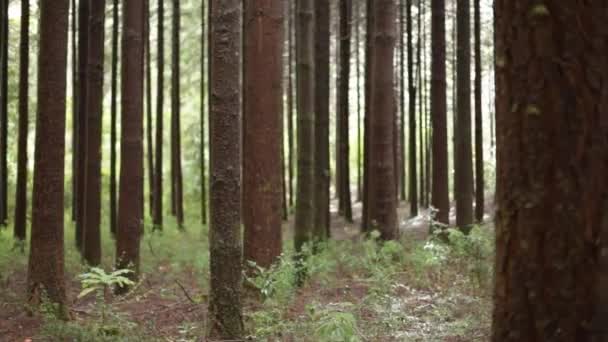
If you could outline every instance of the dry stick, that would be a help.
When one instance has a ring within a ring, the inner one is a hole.
[[[187,298],[188,299],[194,304],[198,304],[189,294],[188,292],[182,284],[176,279],[175,278],[175,283],[179,286]]]

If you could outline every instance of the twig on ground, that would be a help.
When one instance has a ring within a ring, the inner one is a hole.
[[[198,303],[194,300],[192,298],[189,294],[188,292],[182,284],[176,279],[175,278],[175,283],[179,286],[184,293],[187,298],[194,304],[196,304]]]

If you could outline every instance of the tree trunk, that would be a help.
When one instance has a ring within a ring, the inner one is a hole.
[[[82,253],[83,251],[83,241],[85,225],[84,219],[85,187],[86,162],[87,132],[87,91],[88,85],[87,68],[88,46],[90,4],[91,0],[79,0],[78,47],[78,71],[79,75],[78,90],[78,147],[77,152],[78,172],[76,176],[77,180],[77,193],[76,197],[77,213],[75,229],[75,237],[77,249]]]
[[[475,218],[476,222],[482,222],[484,214],[484,168],[483,145],[482,97],[482,91],[481,86],[482,82],[481,55],[481,41],[480,4],[480,0],[474,0],[474,21],[475,49],[475,92],[474,96],[475,100]]]
[[[361,34],[360,24],[361,16],[361,1],[356,1],[353,3],[354,9],[353,21],[355,30],[355,67],[356,89],[356,96],[357,138],[357,149],[356,153],[357,157],[357,196],[356,200],[359,202],[362,201],[363,194],[362,177],[362,151],[361,147],[363,143],[362,138],[361,111],[361,72],[360,68],[361,64],[360,50]]]
[[[399,6],[400,28],[399,33],[400,47],[399,51],[400,71],[400,88],[399,100],[400,104],[400,136],[399,140],[401,145],[400,158],[401,162],[398,166],[398,171],[400,175],[401,182],[399,191],[401,200],[405,201],[407,197],[406,194],[406,152],[406,97],[406,84],[405,79],[406,67],[405,63],[406,59],[405,53],[406,47],[406,21],[405,14],[406,0],[399,0]]]
[[[78,94],[79,90],[78,81],[78,44],[77,46],[78,32],[77,28],[78,22],[78,15],[77,0],[71,0],[71,58],[72,96],[72,161],[72,171],[71,180],[72,186],[71,193],[72,197],[71,220],[75,223],[77,219],[77,196],[78,188],[77,184],[78,164],[78,128],[79,124],[78,119]]]
[[[67,319],[67,298],[64,280],[64,236],[63,232],[64,220],[64,176],[66,96],[66,79],[69,9],[69,0],[40,0],[40,26],[38,76],[38,102],[34,164],[34,171],[32,224],[27,282],[28,302],[32,305],[39,305],[45,296],[59,305],[59,312]]]
[[[276,261],[282,251],[281,230],[282,226],[281,213],[282,201],[281,160],[282,95],[284,28],[284,1],[253,0],[245,3],[245,47],[243,60],[245,64],[244,83],[244,92],[243,171],[243,201],[248,204],[243,207],[244,233],[244,257],[246,261],[254,261],[257,265],[268,268]]]
[[[458,160],[455,171],[456,185],[456,221],[457,226],[466,231],[473,222],[473,177],[471,136],[470,65],[470,0],[459,0],[457,4],[457,112],[457,130],[455,152],[456,159]]]
[[[153,220],[154,229],[158,229],[162,230],[163,218],[163,156],[164,140],[163,135],[164,117],[163,112],[164,108],[164,63],[165,59],[164,48],[164,0],[158,0],[158,16],[157,20],[158,24],[157,41],[157,77],[156,128],[155,151],[154,194],[153,198],[155,202]]]
[[[371,104],[372,78],[372,55],[371,51],[373,46],[373,39],[372,34],[374,23],[374,0],[366,0],[366,12],[367,16],[366,25],[365,62],[365,109],[364,124],[363,171],[363,194],[362,217],[361,223],[363,232],[371,232],[371,228],[369,220],[369,184],[370,170],[369,166],[370,144],[369,140],[370,134],[370,119],[372,107]]]
[[[244,333],[241,294],[242,279],[241,222],[241,196],[240,192],[241,166],[241,145],[239,137],[241,133],[240,117],[241,113],[241,78],[239,72],[234,71],[241,61],[242,26],[241,0],[211,0],[210,7],[211,38],[210,42],[211,62],[210,75],[212,96],[210,100],[210,187],[211,208],[210,213],[210,289],[209,318],[207,338],[217,340],[240,340]]]
[[[143,123],[144,39],[143,35],[144,27],[144,0],[130,0],[123,3],[123,13],[122,64],[121,147],[120,190],[118,218],[118,229],[116,250],[117,269],[124,269],[128,268],[134,271],[129,277],[137,279],[139,271],[139,250],[143,218],[143,190],[144,186],[143,175],[144,162],[143,157]],[[119,287],[116,292],[125,293],[129,288]]]
[[[432,59],[431,92],[432,150],[432,207],[436,209],[434,220],[440,224],[449,225],[449,212],[450,208],[449,197],[448,155],[447,124],[446,74],[445,0],[432,0],[431,6],[432,18],[431,26],[432,32]]]
[[[407,29],[407,48],[408,70],[409,114],[409,184],[410,216],[414,217],[418,215],[418,195],[417,172],[416,165],[417,161],[416,140],[416,87],[414,83],[413,54],[413,46],[412,42],[413,38],[412,25],[412,0],[407,0],[406,3]]]
[[[180,23],[181,19],[180,8],[180,0],[173,0],[172,43],[172,55],[171,116],[171,125],[172,177],[172,187],[173,191],[172,196],[174,211],[179,228],[183,229],[184,218],[183,207],[183,191],[182,172],[181,149],[181,140],[180,83]]]
[[[8,173],[8,97],[8,83],[9,71],[8,67],[9,33],[9,1],[7,0],[3,3],[5,19],[2,23],[2,37],[5,43],[1,46],[0,57],[1,67],[0,92],[0,226],[5,227],[8,219],[7,199]]]
[[[315,106],[314,112],[315,118],[314,140],[315,144],[314,179],[315,186],[314,213],[314,228],[312,232],[312,237],[315,241],[323,241],[329,237],[330,221],[330,177],[329,109],[330,77],[330,4],[329,0],[315,0],[315,35],[314,39],[315,77],[315,92],[314,96]]]
[[[395,13],[396,8],[394,0],[376,0],[374,8],[375,19],[372,34],[374,41],[371,53],[373,64],[371,100],[372,112],[370,123],[370,153],[369,205],[370,209],[369,218],[373,228],[380,231],[382,239],[389,240],[398,238],[395,177],[395,172],[393,144],[395,111],[394,106],[394,66],[393,62],[394,46],[396,36]]]
[[[105,10],[105,0],[96,0],[91,3],[89,25],[89,41],[87,61],[88,84],[87,89],[87,102],[86,106],[87,120],[86,168],[83,170],[85,174],[85,192],[84,203],[80,203],[84,206],[83,221],[84,225],[83,238],[83,255],[85,260],[89,265],[96,266],[101,263],[101,240],[100,229],[101,207],[101,158],[103,95],[104,56]]]
[[[152,91],[151,52],[151,32],[150,19],[151,13],[150,0],[144,0],[145,14],[145,31],[144,35],[145,43],[145,96],[146,102],[145,106],[146,112],[146,149],[147,169],[148,173],[147,177],[149,189],[148,198],[150,216],[153,217],[154,209],[153,210],[154,200],[154,176],[153,143],[153,125],[152,102]]]
[[[608,126],[603,105],[608,99],[605,81],[608,77],[605,59],[608,52],[606,24],[608,13],[603,2],[575,2],[549,1],[522,6],[514,1],[498,0],[496,4],[497,23],[497,163],[496,274],[492,341],[608,341],[607,231],[608,185],[605,175],[608,171]],[[594,37],[590,41],[581,37]]]
[[[295,25],[294,2],[290,1],[288,3],[287,28],[288,26],[287,38],[288,64],[287,62],[288,76],[287,96],[288,106],[287,124],[288,146],[288,181],[289,203],[289,207],[293,209],[295,196],[293,186],[295,176],[294,163],[294,111],[294,87],[293,83],[294,77],[293,69],[295,44],[294,43],[294,27]]]
[[[314,229],[315,222],[314,217],[315,210],[314,206],[315,188],[314,176],[315,172],[314,162],[315,142],[315,71],[314,47],[315,0],[296,0],[296,44],[297,112],[298,135],[297,148],[298,163],[297,168],[296,214],[295,221],[295,248],[297,253],[301,252],[303,245],[310,240],[310,236]]]
[[[208,50],[207,41],[208,36],[207,25],[208,14],[207,9],[206,0],[201,1],[201,86],[201,102],[200,125],[200,139],[201,143],[200,150],[201,191],[201,222],[203,225],[207,225],[207,179],[206,170],[207,166],[206,159],[206,132],[205,119],[208,114],[208,98],[207,93],[208,82],[206,82],[206,77],[208,77],[208,71],[206,68],[207,63],[206,59]]]
[[[27,147],[28,141],[28,128],[29,120],[28,116],[29,88],[29,25],[30,17],[29,0],[21,0],[21,22],[20,45],[19,95],[19,122],[17,178],[16,190],[15,211],[14,234],[18,240],[24,241],[26,237],[27,195],[27,182],[28,174],[27,169],[28,151]]]
[[[339,206],[343,209],[343,215],[348,222],[352,222],[352,205],[350,187],[350,178],[349,115],[349,93],[350,59],[350,42],[352,13],[352,5],[351,0],[340,0],[340,28],[339,32],[340,60],[338,64],[339,74],[337,113],[338,117],[338,168],[340,169],[339,188],[339,201],[343,203]]]
[[[112,17],[113,15],[112,32],[112,50],[111,73],[111,136],[110,159],[111,164],[110,173],[110,229],[113,236],[116,236],[117,226],[117,154],[116,150],[117,138],[117,93],[118,89],[117,85],[118,73],[118,56],[119,12],[119,0],[113,0]]]

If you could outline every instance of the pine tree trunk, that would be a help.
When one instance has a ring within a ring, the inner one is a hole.
[[[343,215],[348,222],[352,222],[352,205],[350,188],[349,127],[349,93],[350,59],[350,42],[352,13],[352,5],[351,0],[340,0],[340,17],[339,44],[340,48],[338,68],[339,68],[338,97],[338,102],[337,106],[338,116],[338,166],[340,170],[339,187],[339,200],[343,203],[339,206],[343,209]]]
[[[83,255],[86,262],[93,267],[101,263],[101,236],[100,232],[101,214],[101,158],[103,95],[104,59],[105,7],[105,0],[96,0],[91,3],[89,19],[89,41],[87,61],[87,102],[86,106],[87,120],[86,167],[84,171],[85,175],[85,188],[83,221],[84,225],[83,238]]]
[[[144,72],[144,0],[130,0],[123,3],[123,19],[122,54],[122,85],[121,146],[120,191],[118,217],[118,225],[116,251],[117,269],[131,269],[135,272],[129,276],[135,279],[139,276],[139,249],[142,232],[143,212],[144,167],[143,152],[143,126],[144,116],[143,112]],[[116,292],[125,293],[129,288],[119,287]]]
[[[446,53],[445,0],[432,0],[431,6],[432,18],[431,26],[432,32],[432,54],[431,91],[432,151],[432,190],[431,201],[432,207],[436,209],[434,220],[439,223],[445,225],[449,225],[449,212],[450,208],[449,197],[448,152],[447,127],[446,68]]]
[[[315,0],[296,0],[296,59],[297,97],[297,121],[298,127],[297,140],[297,178],[295,232],[295,246],[296,252],[300,252],[304,244],[309,241],[314,228],[314,217],[315,209],[314,205],[315,189],[314,177],[315,173],[314,157],[315,145],[315,69],[314,48]]]
[[[314,98],[315,104],[314,117],[315,127],[314,131],[315,137],[315,169],[314,173],[315,193],[314,228],[312,232],[312,238],[317,241],[327,240],[330,227],[330,177],[329,108],[330,78],[330,0],[315,0],[315,35],[314,39],[315,51],[315,93]]]
[[[473,222],[473,177],[471,135],[471,105],[470,97],[471,93],[470,74],[470,0],[459,0],[457,4],[457,113],[457,130],[455,152],[456,159],[458,160],[455,171],[456,185],[456,225],[465,231],[467,231]]]
[[[295,178],[294,161],[294,106],[294,74],[293,70],[294,56],[293,52],[295,48],[294,39],[295,14],[294,6],[294,2],[290,1],[288,3],[287,28],[287,41],[288,61],[287,63],[288,75],[287,98],[288,104],[287,129],[288,153],[288,181],[289,203],[290,208],[294,208],[294,200],[295,196],[293,186]]]
[[[117,84],[118,76],[118,58],[119,12],[119,0],[113,0],[112,14],[113,18],[112,29],[112,50],[111,73],[111,125],[110,170],[110,229],[113,236],[116,236],[117,226],[117,153],[116,149],[117,141],[117,97],[118,88]]]
[[[201,103],[200,126],[200,139],[201,143],[200,150],[201,191],[201,222],[203,225],[207,225],[207,200],[206,149],[206,131],[205,120],[208,115],[208,98],[207,93],[208,82],[206,82],[206,77],[208,77],[208,70],[206,69],[207,61],[206,61],[208,49],[207,43],[208,33],[207,29],[208,17],[206,0],[201,1],[201,86]]]
[[[210,294],[208,331],[207,338],[214,340],[240,340],[244,334],[241,294],[242,279],[241,224],[241,196],[240,192],[241,166],[241,145],[239,137],[241,133],[239,118],[241,114],[241,105],[240,96],[241,82],[240,73],[234,71],[241,61],[242,25],[241,0],[211,0],[210,5],[210,55],[211,61],[210,88],[213,95],[210,99],[210,201]]]
[[[407,199],[406,185],[407,181],[406,176],[406,98],[406,84],[405,80],[406,66],[406,58],[405,54],[406,46],[406,21],[405,14],[406,0],[399,0],[400,34],[399,38],[400,42],[399,56],[400,64],[400,88],[399,100],[400,104],[400,139],[401,149],[400,153],[401,161],[398,167],[398,171],[400,174],[401,183],[400,184],[400,199],[404,201]]]
[[[164,64],[165,60],[164,45],[164,0],[158,0],[157,23],[158,23],[157,42],[157,69],[156,124],[155,151],[154,194],[153,198],[155,202],[153,220],[154,228],[162,230],[163,220],[163,171],[164,125]]]
[[[78,170],[78,129],[79,125],[78,118],[78,95],[79,89],[78,82],[78,47],[77,43],[78,37],[78,32],[77,28],[78,22],[78,13],[77,0],[71,0],[71,44],[72,96],[72,169],[71,181],[72,185],[71,192],[72,197],[71,220],[75,223],[77,219],[77,205],[78,200],[77,196],[78,192],[77,178]]]
[[[475,100],[475,218],[476,222],[482,222],[484,214],[484,168],[483,143],[482,94],[481,83],[482,85],[481,62],[481,34],[480,11],[480,0],[474,0],[474,24],[475,46],[475,92],[474,96]]]
[[[66,319],[68,315],[66,291],[64,281],[64,205],[65,132],[66,100],[66,79],[69,14],[69,0],[39,0],[40,18],[38,76],[36,137],[34,161],[34,172],[32,222],[27,282],[28,303],[32,305],[39,305],[45,296],[59,305],[59,311]]]
[[[408,67],[409,117],[409,184],[410,216],[414,217],[418,215],[418,187],[416,163],[417,163],[416,138],[416,87],[414,83],[413,45],[412,42],[413,38],[412,23],[412,0],[407,0],[406,3],[407,29],[407,51]]]
[[[2,23],[2,37],[5,43],[1,46],[0,57],[1,67],[0,92],[0,226],[6,227],[8,218],[7,200],[8,174],[8,140],[8,83],[9,71],[8,67],[9,31],[9,1],[7,0],[3,4],[5,17]]]
[[[149,190],[148,195],[149,213],[152,218],[154,211],[153,207],[154,203],[154,181],[153,138],[153,125],[152,102],[152,86],[151,57],[151,37],[150,17],[151,15],[150,0],[144,0],[145,14],[145,31],[144,35],[145,43],[145,97],[146,101],[145,105],[146,113],[146,148],[147,170],[148,172],[147,177]]]
[[[362,140],[361,111],[362,111],[361,104],[361,60],[360,53],[361,31],[360,26],[362,1],[356,1],[353,3],[354,9],[354,15],[353,20],[355,31],[355,67],[356,89],[356,107],[357,129],[357,149],[356,153],[357,157],[357,196],[356,200],[359,202],[362,201],[363,194],[362,181],[362,151],[361,147],[363,143]]]
[[[181,19],[180,8],[180,0],[173,0],[172,43],[172,58],[171,115],[171,134],[172,168],[172,181],[174,212],[179,227],[183,229],[184,218],[183,207],[183,191],[182,172],[181,149],[181,118],[180,103],[181,99],[180,90],[180,26]]]
[[[77,152],[78,172],[76,176],[77,180],[77,210],[75,239],[77,248],[82,254],[83,250],[83,241],[85,225],[84,219],[85,187],[87,134],[87,93],[88,85],[87,68],[88,62],[87,58],[89,41],[88,37],[89,33],[89,23],[90,4],[91,0],[79,0],[78,49],[78,71],[79,75],[78,90],[78,146]]]
[[[367,17],[366,24],[365,60],[365,105],[364,124],[363,173],[363,198],[361,227],[363,232],[371,232],[371,228],[369,220],[369,184],[370,170],[369,166],[370,144],[369,138],[370,136],[370,119],[372,107],[371,104],[372,78],[372,55],[371,51],[373,46],[373,39],[372,34],[374,23],[374,0],[366,0],[366,13]]]
[[[608,341],[608,275],[607,232],[608,184],[605,176],[608,171],[608,128],[604,104],[608,99],[607,87],[608,71],[604,64],[608,53],[606,23],[608,19],[605,3],[549,1],[526,6],[508,0],[497,0],[496,4],[497,50],[497,159],[496,274],[492,341]],[[581,37],[593,37],[590,41]]]
[[[245,46],[243,60],[245,64],[244,82],[243,145],[243,201],[248,204],[243,207],[244,235],[244,260],[253,261],[258,265],[268,269],[282,253],[281,227],[282,185],[281,177],[282,121],[282,96],[284,28],[284,2],[278,1],[252,0],[245,3],[244,13],[245,33],[244,42]]]
[[[18,138],[18,153],[17,176],[15,210],[14,235],[19,241],[24,241],[26,237],[27,195],[27,182],[28,174],[27,170],[28,150],[28,128],[29,120],[28,116],[29,88],[29,25],[30,17],[29,0],[21,0],[21,22],[20,45],[19,95],[19,104],[18,113],[19,117],[18,128],[19,133]]]
[[[396,8],[394,0],[376,0],[374,11],[375,17],[372,34],[374,41],[371,53],[372,57],[372,88],[370,96],[372,111],[370,123],[370,150],[369,209],[369,219],[372,224],[372,228],[380,231],[382,240],[390,240],[398,238],[396,199],[395,174],[393,143],[395,114],[394,105],[394,64],[393,59],[396,34],[395,14]]]

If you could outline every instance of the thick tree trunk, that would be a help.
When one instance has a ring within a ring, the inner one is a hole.
[[[164,48],[164,0],[158,0],[157,22],[158,24],[157,31],[157,69],[156,124],[155,151],[154,194],[153,198],[155,202],[154,207],[153,223],[155,229],[162,229],[163,219],[163,164],[164,134],[163,130],[164,126],[164,63],[165,59]]]
[[[244,89],[243,168],[243,201],[248,204],[243,207],[244,235],[244,259],[266,268],[271,266],[282,252],[281,230],[282,226],[281,213],[282,201],[281,160],[282,136],[282,96],[284,28],[284,1],[253,0],[245,3],[245,46],[243,59],[245,64]]]
[[[118,75],[118,56],[119,12],[119,0],[113,0],[112,17],[113,15],[112,32],[112,50],[111,73],[111,125],[110,170],[110,229],[113,236],[116,236],[117,226],[117,153],[116,149],[117,141],[117,95],[118,89],[117,85]]]
[[[372,34],[374,41],[371,53],[373,62],[372,85],[371,96],[372,114],[370,122],[370,153],[369,206],[370,206],[369,219],[374,229],[379,230],[383,239],[389,240],[398,238],[395,180],[395,172],[393,144],[395,111],[394,106],[394,67],[393,58],[396,35],[395,14],[396,8],[394,0],[377,0],[374,7],[375,18]]]
[[[143,218],[143,190],[144,186],[143,135],[144,47],[144,0],[130,0],[123,3],[122,69],[121,141],[120,195],[119,201],[117,243],[116,248],[117,269],[124,269],[128,268],[134,271],[130,276],[136,280],[139,272],[139,250]],[[116,290],[120,293],[124,293],[128,288],[122,287]]]
[[[66,79],[69,9],[69,0],[40,0],[40,28],[38,72],[38,104],[34,166],[32,225],[27,283],[28,300],[31,305],[39,305],[45,295],[59,306],[60,313],[67,318],[67,299],[64,281],[64,236],[63,232],[64,222],[64,176],[66,96]]]
[[[432,196],[431,201],[432,207],[436,209],[434,220],[439,223],[445,225],[449,225],[449,212],[450,208],[449,197],[448,155],[447,124],[446,71],[445,4],[445,0],[432,0],[431,6],[432,16],[432,49],[431,96],[432,146]]]
[[[172,189],[172,202],[178,226],[183,229],[184,218],[183,207],[183,191],[182,172],[181,149],[181,120],[180,103],[181,99],[180,90],[180,25],[181,20],[180,7],[180,0],[173,0],[172,41],[172,57],[171,102],[171,131]]]
[[[406,3],[407,29],[407,50],[408,68],[409,122],[409,185],[410,215],[413,217],[418,215],[418,190],[417,171],[416,166],[417,162],[416,139],[416,87],[414,83],[413,45],[412,42],[413,38],[412,23],[412,0],[407,0]]]
[[[466,231],[473,222],[473,177],[471,135],[471,109],[470,92],[471,88],[470,79],[470,0],[459,0],[457,4],[457,96],[457,130],[455,152],[455,156],[458,161],[455,170],[456,186],[456,221],[457,226]]]
[[[241,115],[241,76],[234,68],[241,63],[242,23],[242,2],[238,0],[211,0],[210,5],[210,16],[211,88],[213,95],[210,99],[210,186],[210,281],[211,285],[209,309],[208,338],[215,340],[240,340],[243,336],[243,324],[241,294],[242,279],[241,224],[241,191],[240,187],[241,171],[241,143],[239,137],[241,133],[240,119]]]
[[[315,169],[314,173],[315,193],[314,228],[312,232],[312,238],[317,241],[325,240],[328,236],[330,223],[330,177],[329,108],[330,78],[330,4],[329,0],[315,0],[315,35],[314,39],[315,51],[315,93],[314,97],[315,105],[314,113],[315,117],[315,127],[314,131],[315,137]]]
[[[604,104],[608,102],[606,56],[608,52],[606,24],[608,20],[605,3],[549,1],[542,3],[529,2],[527,7],[509,0],[497,0],[496,5],[497,25],[497,165],[496,272],[493,334],[492,341],[608,341],[607,232],[608,184],[605,176],[608,171],[608,129]],[[593,37],[590,41],[581,37]]]
[[[296,211],[295,224],[295,235],[294,239],[296,252],[300,252],[304,244],[310,240],[310,236],[314,229],[315,222],[314,217],[315,210],[314,206],[315,186],[314,180],[315,122],[315,66],[314,51],[315,0],[296,0],[296,53],[297,103],[297,171]]]
[[[338,167],[340,171],[339,184],[339,199],[344,216],[347,221],[352,222],[352,205],[350,187],[350,179],[349,114],[349,87],[350,65],[350,44],[352,8],[351,0],[340,0],[340,4],[339,57],[340,61],[338,64],[339,74],[337,95],[338,93],[337,113],[338,117],[337,121],[338,127]]]
[[[89,41],[88,37],[89,33],[89,23],[90,4],[91,0],[79,0],[78,47],[78,89],[78,137],[77,162],[78,164],[76,200],[77,212],[75,230],[75,237],[77,249],[82,253],[83,251],[83,241],[85,225],[84,218],[86,160],[87,132],[87,91],[88,87],[87,66],[88,49]]]
[[[481,52],[481,34],[480,11],[480,0],[474,0],[474,24],[475,46],[475,92],[474,96],[475,100],[475,218],[476,222],[482,222],[484,214],[484,168],[483,145],[482,97],[481,83],[482,85]]]
[[[89,265],[96,266],[101,262],[101,237],[100,233],[101,213],[101,157],[103,97],[105,15],[105,0],[96,0],[91,3],[89,25],[89,41],[87,61],[87,70],[88,78],[86,110],[87,114],[86,167],[84,171],[85,175],[85,189],[84,204],[83,222],[85,228],[83,234],[83,255],[85,260]]]
[[[21,0],[21,22],[20,45],[19,95],[19,104],[18,112],[19,118],[18,153],[17,176],[14,227],[14,235],[19,241],[24,241],[26,237],[27,195],[27,182],[28,174],[27,170],[28,150],[28,128],[29,120],[28,116],[29,88],[29,27],[30,16],[29,0]]]

